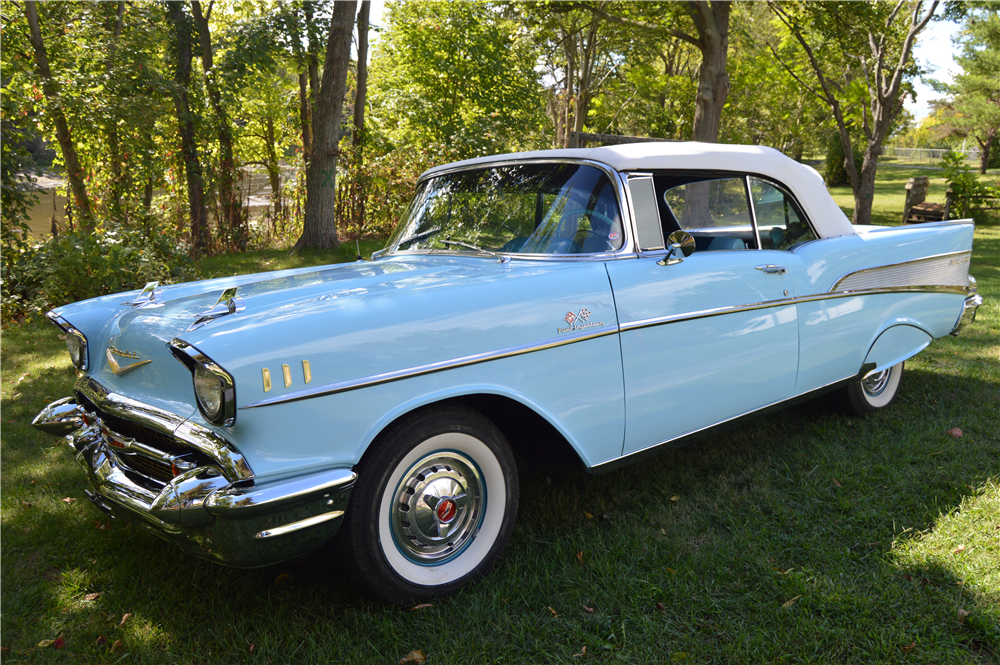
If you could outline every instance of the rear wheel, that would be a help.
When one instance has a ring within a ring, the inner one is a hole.
[[[457,405],[430,407],[408,416],[378,438],[362,462],[345,523],[347,555],[367,591],[385,601],[399,603],[450,593],[483,576],[496,562],[510,538],[517,510],[518,482],[514,458],[503,435],[489,420],[474,410]]]
[[[850,412],[860,416],[888,407],[895,399],[898,394],[905,363],[901,362],[893,366],[868,376],[861,380],[848,386],[844,390],[846,404]]]

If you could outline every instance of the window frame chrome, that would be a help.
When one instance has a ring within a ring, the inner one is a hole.
[[[623,220],[622,227],[625,238],[621,248],[615,251],[571,254],[560,254],[501,252],[504,256],[509,256],[511,260],[535,260],[570,262],[581,261],[601,261],[626,257],[632,259],[637,252],[634,242],[634,234],[630,204],[627,194],[627,187],[622,173],[601,162],[583,158],[530,158],[526,159],[506,159],[493,162],[485,162],[439,170],[421,177],[416,184],[418,188],[427,180],[456,173],[527,164],[566,164],[587,165],[598,169],[611,180]],[[419,249],[402,253],[395,252],[395,247],[385,247],[377,257],[373,254],[373,258],[403,257],[417,255],[473,256],[484,257],[479,253],[470,251],[434,250]]]

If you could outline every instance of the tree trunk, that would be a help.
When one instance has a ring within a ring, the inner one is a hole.
[[[370,9],[370,0],[362,0],[357,19],[358,43],[356,91],[354,106],[353,129],[353,144],[355,151],[355,177],[353,181],[355,190],[352,197],[353,209],[353,223],[360,229],[364,226],[367,191],[366,182],[363,177],[365,128],[364,123],[367,88],[368,68],[367,64]]]
[[[339,152],[339,138],[343,101],[346,91],[346,81],[350,57],[351,37],[354,19],[354,4],[347,2],[334,3],[322,79],[314,110],[313,141],[313,155],[307,171],[307,200],[302,234],[292,251],[307,248],[329,248],[339,246],[336,230],[335,210],[336,196],[336,171]]]
[[[304,164],[308,167],[311,155],[311,142],[310,109],[309,98],[307,90],[307,74],[303,72],[298,75],[299,83],[299,105]]]
[[[728,36],[731,2],[689,2],[688,7],[699,34],[699,45],[702,55],[693,126],[692,137],[694,141],[717,142],[723,109],[731,87],[727,71]]]
[[[107,128],[112,177],[111,192],[112,206],[111,217],[117,220],[122,218],[122,204],[123,178],[120,142],[116,119],[112,117]],[[110,79],[113,72],[114,58],[121,33],[125,6],[125,2],[121,0],[117,3],[115,21],[113,31],[113,36],[106,63],[106,73]]]
[[[268,116],[266,120],[267,166],[269,181],[272,193],[272,199],[274,206],[274,217],[277,218],[281,215],[282,209],[282,197],[280,183],[280,168],[278,158],[274,147],[275,143],[274,117]]]
[[[998,130],[996,127],[991,127],[987,132],[985,141],[977,137],[976,137],[981,149],[980,174],[986,174],[990,158],[993,143],[996,137]]]
[[[35,60],[47,104],[47,111],[53,119],[57,138],[63,157],[74,203],[79,213],[81,228],[87,232],[92,232],[94,228],[94,220],[82,170],[67,120],[62,110],[59,83],[52,78],[40,27],[36,3],[31,0],[26,0],[24,10],[30,29],[30,39],[34,50]]]
[[[202,171],[196,144],[194,117],[190,109],[188,97],[188,88],[190,80],[192,52],[192,28],[190,18],[183,12],[183,4],[179,2],[166,2],[166,7],[169,18],[174,27],[175,51],[176,56],[173,94],[176,114],[178,119],[181,148],[186,176],[190,221],[190,237],[193,255],[197,256],[207,250],[209,237],[203,190],[204,190]]]
[[[221,207],[222,228],[218,232],[226,237],[230,245],[239,248],[244,248],[247,240],[247,231],[243,218],[240,198],[236,186],[236,160],[234,155],[232,131],[228,117],[222,104],[221,95],[213,70],[214,62],[209,23],[211,3],[207,14],[203,14],[200,0],[193,0],[191,4],[195,22],[197,26],[202,53],[202,61],[209,101],[213,109],[220,152],[219,177],[219,195]]]

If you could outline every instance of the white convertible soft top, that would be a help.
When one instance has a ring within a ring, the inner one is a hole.
[[[621,172],[669,169],[728,171],[765,176],[788,187],[796,197],[821,238],[856,234],[856,230],[830,196],[820,175],[815,169],[797,162],[772,148],[761,146],[687,142],[645,142],[593,148],[550,150],[495,155],[446,164],[430,169],[421,175],[421,179],[446,170],[512,160],[583,159],[597,161]]]

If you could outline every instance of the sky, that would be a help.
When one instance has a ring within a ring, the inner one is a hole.
[[[952,82],[954,71],[961,71],[952,56],[955,50],[950,38],[959,31],[959,25],[953,22],[936,22],[932,21],[919,36],[914,48],[914,56],[918,64],[931,71],[924,77],[936,79],[943,82]],[[918,122],[929,114],[928,101],[946,96],[935,91],[923,81],[918,80],[914,82],[918,100],[914,103],[908,99],[905,106],[914,116]]]

